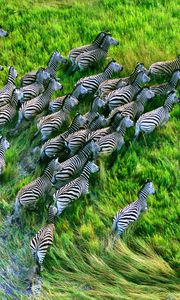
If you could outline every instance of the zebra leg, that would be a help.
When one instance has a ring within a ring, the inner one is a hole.
[[[141,131],[140,124],[138,123],[136,123],[135,134],[133,140],[136,141]]]

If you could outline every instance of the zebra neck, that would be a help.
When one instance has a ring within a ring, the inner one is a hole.
[[[139,82],[135,81],[132,83],[132,85],[135,91],[135,93],[138,93],[141,89],[140,84],[139,86]]]
[[[124,137],[126,131],[126,127],[125,124],[121,123],[123,124],[121,125],[119,131],[118,130],[117,134],[123,136]]]
[[[169,102],[165,103],[163,107],[164,107],[164,109],[168,111],[168,112],[172,110],[173,103],[172,102]]]
[[[144,106],[145,106],[146,102],[147,102],[147,98],[145,97],[143,97],[143,95],[138,99],[136,100],[136,104],[140,104]]]
[[[54,60],[50,61],[46,70],[49,74],[50,73],[51,76],[54,77],[56,76],[56,74],[58,63],[57,61],[52,61]]]
[[[1,159],[4,155],[5,151],[5,149],[1,143],[0,146],[0,157]]]
[[[52,177],[54,172],[54,166],[50,166],[52,165],[48,166],[47,167],[44,171],[41,177],[45,179],[51,180]]]
[[[176,76],[175,78],[172,78],[169,82],[169,86],[173,88],[175,88],[179,80]]]
[[[128,84],[132,84],[135,80],[137,76],[137,74],[136,70],[129,76],[128,83]]]
[[[103,81],[108,79],[112,77],[113,73],[113,71],[111,67],[107,67],[103,73],[102,74],[102,79]]]
[[[9,73],[8,82],[9,83],[15,85],[15,78],[10,74]]]
[[[85,167],[80,177],[82,177],[86,180],[88,181],[90,176],[90,172],[88,168]]]
[[[87,148],[88,149],[83,149],[83,150],[79,152],[79,156],[81,159],[85,158],[83,159],[88,159],[92,153],[91,149]]]
[[[109,48],[110,48],[110,44],[106,42],[107,43],[102,44],[101,48],[104,52],[108,52]]]
[[[48,88],[43,92],[43,99],[48,99],[49,100],[50,99],[52,95],[54,90],[53,90],[51,86],[46,87]]]
[[[145,202],[147,197],[149,193],[146,189],[142,189],[139,194],[139,202],[141,203]]]

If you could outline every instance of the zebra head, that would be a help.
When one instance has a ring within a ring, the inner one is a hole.
[[[4,70],[3,66],[0,65],[0,71],[3,71]]]
[[[170,80],[170,84],[172,82],[173,83],[177,83],[180,79],[180,71],[179,70],[175,71],[172,75],[171,79]]]
[[[123,128],[129,128],[133,126],[134,126],[134,122],[131,120],[129,116],[127,116],[123,118],[120,122],[116,129],[117,132],[121,131]]]
[[[20,102],[18,103],[23,103],[24,97],[23,90],[21,89],[14,89],[13,93],[17,101],[17,103]]]
[[[88,91],[86,87],[84,87],[82,83],[80,83],[76,85],[72,93],[73,96],[77,98],[82,95],[85,95]]]
[[[51,59],[49,60],[53,59],[52,60],[60,64],[62,63],[65,64],[67,63],[67,59],[66,59],[57,51],[55,51],[52,55]]]
[[[50,79],[49,83],[54,91],[60,90],[64,87],[60,84],[62,83],[60,83],[54,79]]]
[[[97,159],[97,157],[101,150],[100,146],[93,140],[90,141],[86,143],[88,144],[84,147],[90,147],[90,148],[92,155],[92,159],[95,160]]]
[[[173,104],[180,102],[180,97],[179,99],[176,95],[176,91],[174,90],[170,92],[167,97],[164,103],[164,107],[170,108],[168,109],[170,110]]]
[[[48,209],[48,223],[51,224],[49,223],[54,223],[54,218],[57,216],[58,210],[56,206],[51,204]]]
[[[77,98],[74,96],[70,94],[68,94],[64,100],[62,109],[64,110],[65,109],[69,110],[73,108],[77,105],[78,105],[79,102]]]
[[[77,113],[74,118],[71,125],[72,127],[75,123],[78,128],[82,128],[87,122],[87,119],[79,113]]]
[[[87,168],[89,172],[93,174],[94,173],[100,172],[98,171],[100,170],[99,167],[92,161],[90,161],[86,164],[85,168]]]
[[[123,70],[123,66],[119,64],[113,59],[106,67],[104,70],[105,73],[105,70],[110,69],[115,73],[117,73]]]
[[[115,45],[115,46],[119,45],[119,42],[109,34],[108,34],[104,37],[103,42],[106,41],[107,44],[111,45]]]
[[[142,190],[140,191],[144,190],[142,191],[146,191],[147,194],[155,194],[155,189],[152,182],[148,179],[146,179],[145,183]]]
[[[105,105],[104,99],[103,101],[100,97],[96,97],[93,102],[92,105],[91,111],[93,112],[97,112],[99,108],[103,108]]]
[[[117,88],[117,89],[125,87],[127,84],[126,82],[121,79],[118,81],[116,88]]]
[[[145,71],[140,71],[137,76],[136,78],[136,82],[138,82],[140,84],[144,84],[150,81],[151,80],[149,76],[145,73],[143,72]]]
[[[43,83],[45,81],[49,79],[50,79],[50,74],[49,73],[44,70],[46,69],[40,68],[37,73],[36,78],[37,82]]]
[[[151,90],[152,89],[148,87],[144,87],[137,96],[136,99],[137,100],[141,100],[143,97],[143,101],[145,99],[149,100],[155,97],[155,93]]]
[[[14,67],[12,66],[8,66],[9,74],[14,78],[15,78],[19,75],[18,74]]]
[[[5,137],[0,136],[0,143],[5,150],[7,150],[10,146],[10,144]]]
[[[0,28],[0,37],[7,37],[8,36],[8,32],[7,32],[2,28]]]

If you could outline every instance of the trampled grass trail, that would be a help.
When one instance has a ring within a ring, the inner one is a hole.
[[[39,295],[29,295],[28,286],[28,279],[31,275],[33,264],[29,247],[29,242],[33,235],[45,224],[47,207],[42,198],[35,211],[21,211],[21,225],[7,225],[7,216],[11,213],[16,195],[20,188],[41,174],[41,168],[34,165],[32,150],[37,144],[37,139],[33,143],[29,142],[36,130],[35,123],[15,137],[8,137],[12,147],[6,153],[7,168],[0,178],[0,299],[78,299],[106,299],[175,300],[180,298],[178,275],[179,251],[178,235],[179,231],[178,213],[179,209],[179,185],[178,176],[179,142],[178,138],[179,130],[179,109],[178,104],[172,111],[169,123],[163,128],[157,130],[147,137],[141,136],[137,142],[131,142],[128,148],[124,147],[114,162],[112,158],[99,160],[100,174],[91,178],[90,194],[68,207],[57,222],[54,243],[46,257],[42,277],[42,289]],[[108,62],[112,57],[124,66],[122,77],[130,74],[137,62],[143,62],[147,68],[154,61],[174,59],[179,52],[180,39],[178,27],[179,13],[177,1],[127,1],[104,0],[80,1],[24,1],[0,0],[0,23],[9,33],[9,37],[0,39],[0,64],[4,66],[13,65],[19,73],[17,86],[22,75],[41,66],[46,66],[51,53],[57,49],[66,57],[71,48],[88,43],[102,30],[109,30],[120,43],[118,47],[110,48]],[[150,178],[155,185],[156,195],[148,198],[148,211],[124,233],[123,239],[112,245],[112,218],[118,210],[137,198],[137,194],[145,178]],[[62,68],[58,73],[64,88],[57,96],[71,91],[76,81],[83,76],[100,72],[107,62],[95,69],[82,73],[78,72],[72,76],[68,76]],[[148,111],[162,105],[164,98],[159,98],[146,107]],[[78,111],[85,112],[90,108],[90,103],[85,100],[79,104]],[[0,72],[0,88],[6,83],[7,70]],[[7,135],[9,130],[16,124],[17,116],[11,125],[0,130],[0,134]],[[131,141],[134,133],[134,127],[126,135],[126,141]]]

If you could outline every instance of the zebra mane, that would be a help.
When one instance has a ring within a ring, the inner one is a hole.
[[[95,38],[92,43],[96,42],[96,41],[100,36],[103,32],[105,35],[105,37],[107,33],[103,31],[99,33]]]

